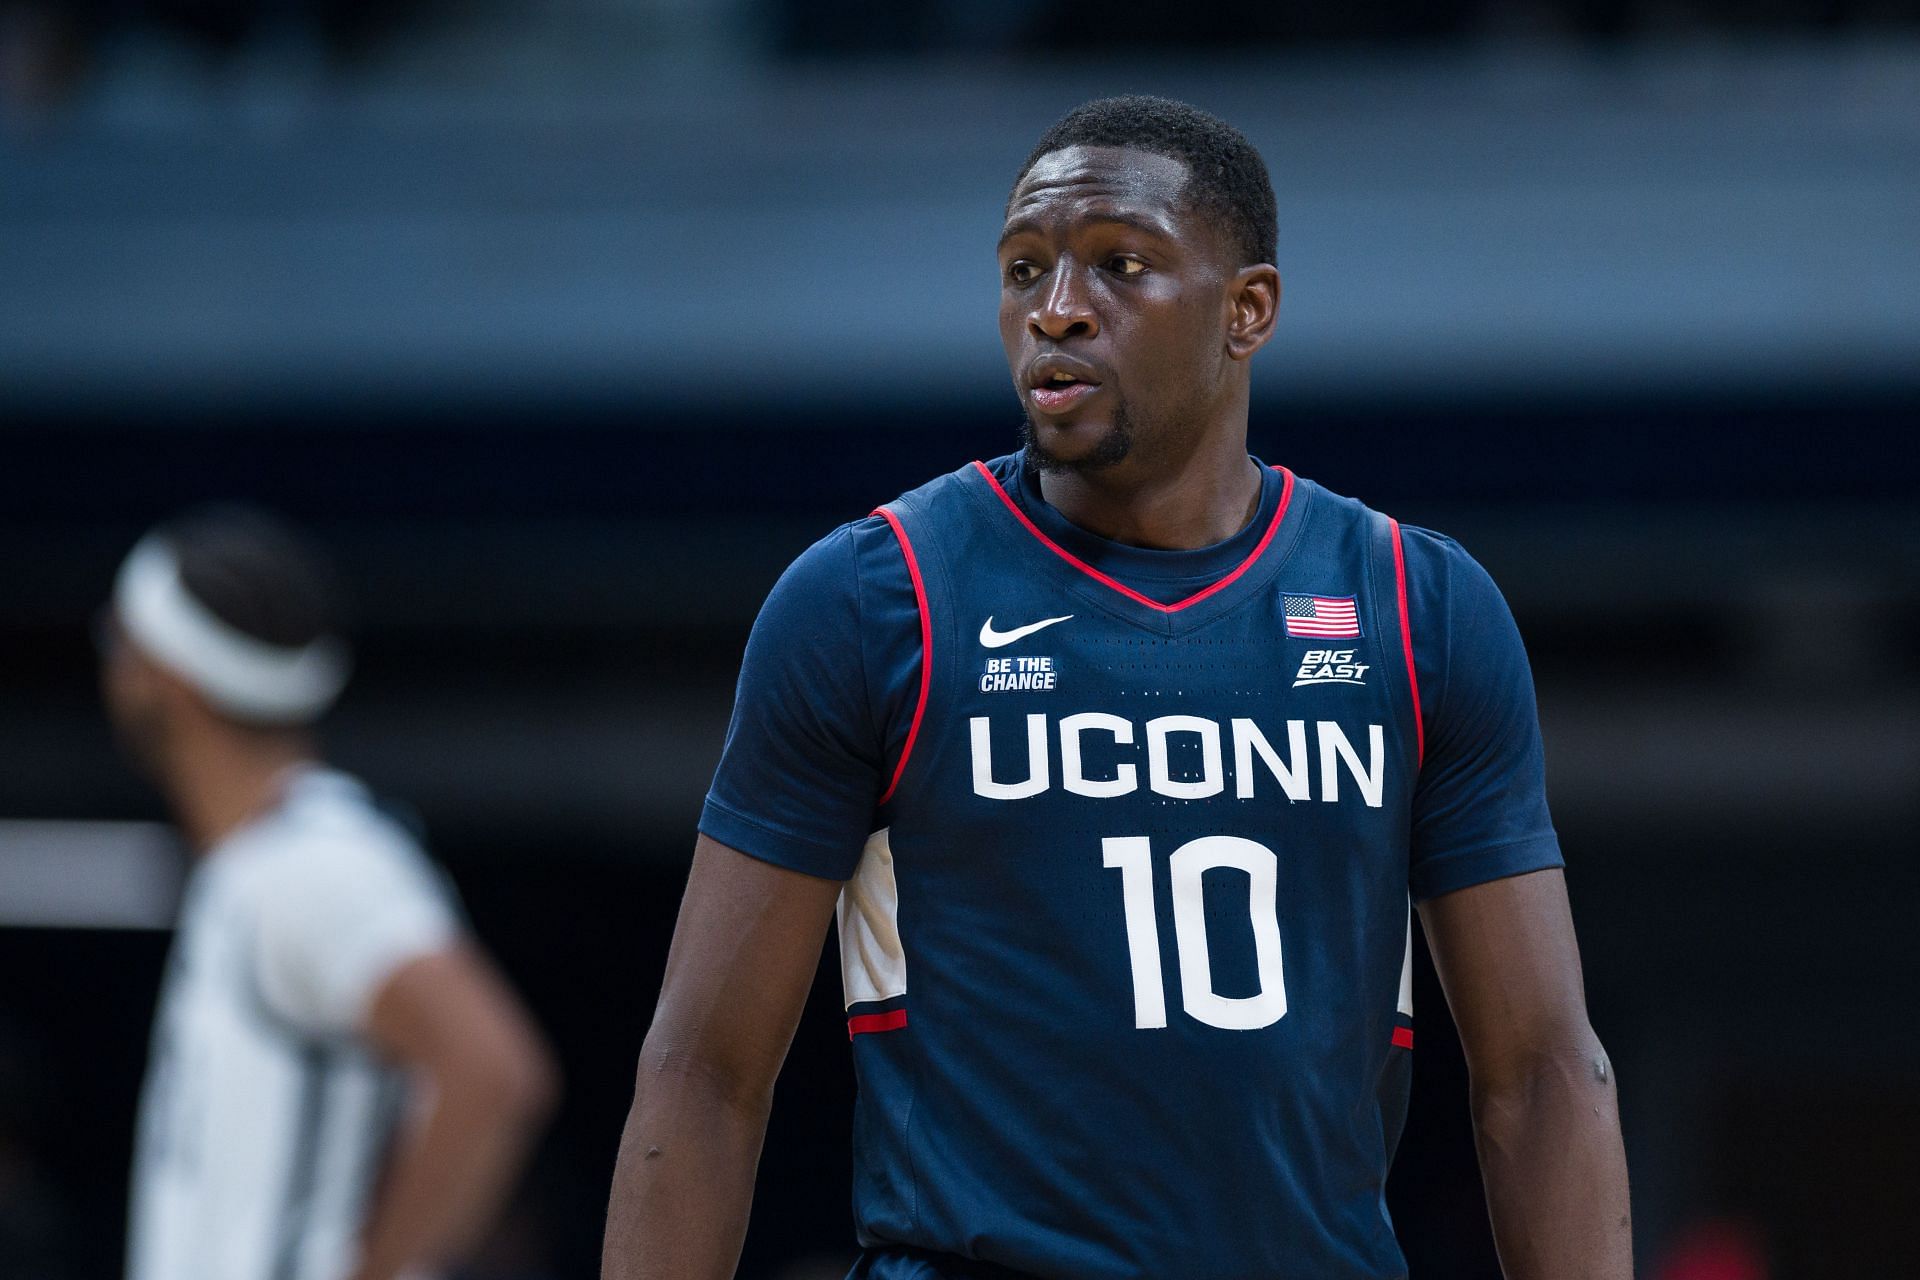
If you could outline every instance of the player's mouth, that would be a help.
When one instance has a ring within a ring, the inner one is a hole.
[[[1101,384],[1090,367],[1077,360],[1058,355],[1047,355],[1033,362],[1028,371],[1028,395],[1035,408],[1045,414],[1053,415],[1067,412],[1098,391]]]

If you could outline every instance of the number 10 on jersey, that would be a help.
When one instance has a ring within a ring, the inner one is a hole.
[[[1281,938],[1277,914],[1277,855],[1255,841],[1234,836],[1208,836],[1189,841],[1174,851],[1169,860],[1176,947],[1184,1012],[1203,1024],[1229,1030],[1255,1030],[1274,1024],[1287,1013]],[[1151,859],[1151,841],[1146,837],[1109,837],[1102,840],[1105,868],[1119,869],[1134,993],[1135,1026],[1143,1030],[1168,1026]],[[1245,872],[1259,988],[1252,996],[1225,997],[1214,990],[1204,905],[1203,874],[1218,867]]]

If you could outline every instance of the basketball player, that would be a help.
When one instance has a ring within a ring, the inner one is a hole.
[[[450,889],[407,832],[377,809],[359,783],[322,763],[312,730],[348,677],[324,563],[291,533],[264,517],[229,511],[184,519],[148,535],[123,563],[112,598],[103,676],[105,699],[119,737],[164,793],[195,856],[163,988],[142,1104],[134,1172],[129,1271],[130,1280],[380,1280],[436,1274],[473,1246],[514,1181],[557,1087],[547,1051],[525,1012],[463,928]]]
[[[1001,335],[1027,418],[1023,450],[943,476],[816,543],[781,578],[753,631],[619,1158],[603,1264],[607,1280],[725,1278],[738,1258],[773,1084],[836,906],[858,1098],[854,1203],[862,1254],[853,1276],[1369,1280],[1406,1274],[1383,1198],[1411,1069],[1410,902],[1418,908],[1467,1052],[1482,1168],[1502,1262],[1514,1280],[1630,1275],[1628,1199],[1611,1068],[1587,1020],[1525,655],[1508,609],[1485,573],[1453,541],[1399,523],[1247,453],[1250,359],[1271,337],[1279,301],[1274,198],[1261,158],[1236,130],[1164,99],[1121,98],[1084,105],[1048,131],[1017,176],[999,244]]]

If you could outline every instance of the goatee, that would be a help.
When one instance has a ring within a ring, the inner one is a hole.
[[[1112,424],[1089,452],[1080,458],[1064,459],[1048,451],[1042,443],[1031,416],[1024,417],[1021,424],[1021,437],[1028,465],[1036,471],[1049,474],[1091,474],[1110,468],[1130,455],[1134,442],[1133,429],[1123,404],[1116,412]]]

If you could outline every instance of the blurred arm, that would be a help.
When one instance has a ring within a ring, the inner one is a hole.
[[[603,1253],[602,1280],[726,1280],[736,1271],[773,1090],[812,981],[841,885],[759,861],[701,835],[682,904],[655,1017],[642,1049],[633,1104],[621,1141]]]
[[[486,959],[473,947],[462,943],[405,963],[377,991],[364,1031],[384,1056],[423,1077],[432,1108],[422,1121],[407,1128],[386,1172],[364,1236],[362,1262],[354,1280],[389,1280],[412,1269],[440,1267],[459,1260],[474,1247],[511,1188],[553,1104],[558,1075],[539,1033]]]
[[[1499,879],[1431,899],[1421,906],[1423,926],[1466,1053],[1477,1147],[1499,1254],[1507,1280],[1630,1280],[1632,1268],[1628,1186],[1612,1068],[1587,1019],[1579,959],[1561,870],[1553,869]]]

